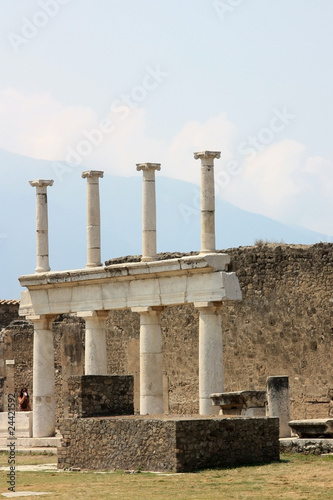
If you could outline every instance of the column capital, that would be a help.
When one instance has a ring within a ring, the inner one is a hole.
[[[79,317],[85,319],[107,319],[109,315],[109,310],[98,310],[96,311],[83,311],[77,312],[77,317]]]
[[[204,150],[206,151],[199,152],[195,152],[194,154],[194,158],[197,159],[205,160],[209,159],[214,160],[215,158],[219,159],[221,155],[221,152],[219,151],[210,151]]]
[[[82,178],[95,178],[93,177],[103,178],[104,174],[104,171],[90,170],[86,171],[85,171],[81,173]]]
[[[141,313],[139,314],[146,313],[159,313],[163,311],[164,310],[164,306],[146,306],[142,307],[133,307],[132,306],[131,311],[135,313]]]
[[[160,171],[161,169],[161,164],[159,163],[140,163],[136,164],[136,170],[139,171],[156,171],[154,170]]]
[[[34,324],[34,330],[38,330],[42,329],[51,330],[53,321],[57,318],[58,315],[54,314],[51,314],[47,315],[34,315],[26,316],[26,319],[32,321]]]
[[[200,311],[205,311],[209,312],[210,311],[214,312],[217,311],[223,307],[223,303],[220,301],[214,301],[210,302],[196,302],[193,304],[195,308],[199,310]]]
[[[54,182],[54,180],[50,180],[38,179],[37,180],[33,180],[29,181],[29,184],[33,187],[45,187],[52,186]]]

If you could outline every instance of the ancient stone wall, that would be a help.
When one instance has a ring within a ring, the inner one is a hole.
[[[223,307],[224,391],[249,390],[265,390],[267,377],[275,375],[289,375],[292,419],[321,418],[332,414],[333,368],[332,344],[333,338],[333,244],[321,244],[306,246],[270,244],[226,250],[231,258],[230,270],[235,271],[239,278],[243,299],[241,303],[225,303]],[[198,313],[193,306],[176,306],[165,308],[161,316],[162,328],[165,409],[171,413],[189,414],[198,412]],[[135,411],[139,409],[139,315],[127,310],[111,312],[107,324],[108,374],[113,375],[133,375]],[[65,315],[59,318],[54,324],[56,355],[56,380],[57,418],[65,417],[63,395],[67,393],[66,379],[71,375],[82,375],[84,362],[84,320]],[[23,383],[32,388],[32,325],[14,322],[6,332],[11,332],[6,342],[13,336],[13,350],[5,355],[3,350],[4,342],[0,343],[1,360],[15,359],[16,391]],[[0,378],[5,370],[0,365]]]
[[[310,246],[268,244],[226,250],[231,258],[230,270],[237,272],[243,296],[242,302],[225,303],[223,309],[224,391],[250,390],[265,390],[267,376],[289,375],[291,402],[291,419],[327,417],[331,409],[329,391],[333,389],[333,244],[321,244]],[[172,413],[190,414],[198,412],[198,314],[193,306],[166,307],[161,317],[163,344],[163,365],[165,388],[169,398],[164,408]],[[127,311],[118,311],[114,322],[108,326],[114,348],[109,343],[108,356],[110,373],[132,373],[135,378],[135,387],[138,387],[139,367],[139,316]],[[117,348],[121,344],[120,354]]]
[[[18,316],[19,302],[18,300],[0,300],[0,330],[5,327],[9,325],[12,321],[17,319]]]
[[[31,404],[33,400],[33,375],[32,371],[33,359],[33,323],[20,318],[15,320],[1,331],[0,344],[0,378],[3,379],[0,385],[0,411],[6,411],[7,393],[14,392],[17,399],[22,386],[28,387]],[[56,406],[56,417],[58,421],[66,415],[68,393],[67,380],[71,375],[82,375],[84,368],[84,324],[82,320],[68,315],[60,315],[53,324],[55,360]],[[8,374],[12,366],[14,371],[14,382],[12,387],[8,386],[9,379]],[[6,360],[14,360],[14,365],[6,365]]]
[[[237,272],[243,295],[242,303],[226,303],[223,316],[224,340],[225,390],[252,389],[265,389],[266,376],[281,375],[289,375],[292,419],[328,417],[330,399],[329,392],[333,385],[333,244],[320,244],[309,246],[264,245],[257,247],[230,249],[231,269]]]
[[[169,419],[154,419],[139,417],[117,417],[113,418],[65,419],[60,428],[63,437],[62,446],[58,450],[58,468],[78,467],[84,469],[139,469],[153,471],[163,471],[186,472],[200,468],[221,467],[267,462],[279,459],[279,427],[277,418],[227,419],[216,418],[208,419],[197,418],[189,419],[175,418]],[[93,446],[94,453],[90,453]]]
[[[104,416],[125,415],[134,415],[133,396],[133,376],[112,376],[90,375],[85,375],[81,376],[72,376],[68,378],[68,418],[83,418]]]

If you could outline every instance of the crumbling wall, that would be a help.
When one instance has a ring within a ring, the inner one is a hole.
[[[332,344],[333,338],[333,244],[321,244],[306,246],[273,244],[239,248],[227,250],[231,258],[230,270],[235,271],[239,279],[243,297],[242,303],[225,303],[223,307],[224,391],[230,391],[251,389],[265,390],[267,376],[289,375],[291,402],[291,419],[327,417],[332,410],[333,370]],[[166,307],[161,315],[165,407],[170,413],[189,414],[198,412],[198,313],[193,306]],[[111,311],[107,324],[108,374],[113,375],[133,375],[135,411],[139,409],[139,314],[127,311]],[[67,392],[66,379],[71,375],[82,375],[84,360],[84,320],[63,314],[54,324],[55,347],[57,418],[65,417],[63,395]],[[14,339],[12,358],[4,357],[3,345],[0,341],[0,360],[15,359],[16,389],[25,384],[32,388],[32,346],[33,326],[23,322],[10,326],[7,330]]]
[[[266,376],[289,375],[291,402],[291,418],[320,418],[328,416],[330,398],[329,391],[333,386],[333,245],[320,243],[312,246],[265,245],[253,247],[230,249],[231,269],[237,272],[243,295],[242,303],[229,303],[225,305],[223,314],[224,348],[225,390],[252,389],[265,389]]]
[[[13,320],[17,319],[18,316],[19,302],[18,300],[0,300],[0,330],[5,327],[9,325]]]

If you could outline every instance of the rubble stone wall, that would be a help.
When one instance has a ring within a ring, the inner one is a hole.
[[[267,462],[279,460],[279,426],[277,418],[225,419],[220,418],[204,419],[200,418],[186,419],[153,419],[140,417],[126,418],[112,418],[66,419],[61,423],[62,445],[58,450],[58,468],[105,469],[115,470],[134,469],[153,471],[162,471],[185,472],[201,468],[222,467]]]
[[[241,303],[225,303],[223,307],[224,391],[253,390],[265,390],[267,376],[289,375],[292,419],[323,418],[332,415],[333,373],[333,244],[322,243],[310,246],[267,244],[225,250],[231,257],[230,270],[237,272],[243,296]],[[164,309],[161,316],[165,402],[165,410],[175,414],[193,414],[198,412],[198,313],[193,306],[175,306]],[[136,412],[139,406],[139,315],[128,310],[111,311],[107,324],[108,374],[113,375],[134,375],[134,402]],[[84,371],[84,320],[64,315],[54,323],[56,357],[56,392],[58,420],[65,416],[63,394],[68,392],[66,379],[72,375],[82,375]],[[4,342],[0,343],[0,377],[5,376],[4,359],[15,359],[16,386],[17,391],[23,383],[32,388],[32,325],[16,321],[0,333],[7,331],[7,348]]]
[[[81,376],[71,376],[68,380],[68,418],[81,418],[118,415],[130,415],[134,414],[133,399],[133,376],[112,376],[90,375],[85,375]]]

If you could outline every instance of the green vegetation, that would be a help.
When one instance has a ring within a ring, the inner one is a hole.
[[[293,455],[283,454],[280,462],[263,465],[248,466],[225,469],[216,469],[184,474],[160,474],[143,472],[134,474],[106,471],[94,472],[80,471],[72,472],[52,470],[44,471],[17,471],[16,491],[36,491],[53,492],[45,498],[53,499],[83,499],[160,500],[193,500],[240,499],[271,500],[277,498],[299,500],[328,500],[332,498],[333,484],[333,456]],[[51,455],[18,455],[16,465],[56,464],[56,457]],[[1,471],[0,493],[6,492],[6,472]],[[3,453],[0,456],[0,467],[7,466],[7,454]]]

